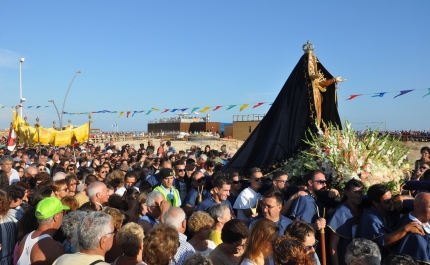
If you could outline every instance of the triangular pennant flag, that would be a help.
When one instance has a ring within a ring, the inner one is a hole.
[[[37,106],[36,109],[40,108],[42,106]]]
[[[0,108],[5,108],[7,106],[3,106]]]
[[[130,113],[131,113],[131,111],[127,111],[126,116],[126,118],[128,118]]]
[[[179,110],[181,110],[181,112],[185,112],[188,108],[183,108]]]
[[[99,113],[96,111],[92,111],[94,112],[90,112],[94,114]]]
[[[118,117],[119,119],[124,113],[124,111],[121,111]]]
[[[427,94],[423,96],[423,98],[430,94],[430,88],[428,88],[428,93]]]
[[[28,108],[32,108],[34,106],[28,106]]]
[[[113,111],[110,113],[117,113],[117,111]]]
[[[401,96],[412,91],[413,91],[413,89],[411,90],[404,90],[400,91],[400,94],[396,95],[394,98]]]
[[[382,97],[388,92],[379,92],[381,93],[376,93],[378,94],[371,96],[374,97]]]
[[[67,112],[63,112],[63,114],[69,114]]]
[[[231,105],[225,110],[229,110],[235,107],[236,106],[238,105]]]
[[[352,95],[347,99],[345,100],[351,100],[359,96],[361,96],[361,94],[356,94]]]
[[[134,111],[132,115],[132,118],[135,114],[136,112],[137,114],[137,111]]]
[[[211,111],[215,111],[221,108],[223,106],[217,106]]]
[[[50,106],[45,106],[45,108],[49,107]]]
[[[150,114],[153,110],[149,110],[145,115],[146,115]]]
[[[179,109],[173,109],[169,112],[173,112],[172,113],[178,110]]]
[[[264,104],[266,102],[261,102],[257,103],[257,104],[252,107],[255,108],[256,108]]]
[[[155,108],[153,107],[150,109],[157,111],[159,111],[159,108]]]
[[[191,112],[192,113],[199,109],[201,107],[194,107]]]
[[[240,113],[242,111],[250,105],[251,104],[243,104],[240,108]]]
[[[162,112],[160,113],[163,113],[167,112],[171,109],[166,109]]]
[[[200,113],[204,113],[210,109],[212,107],[208,106],[210,107],[204,107],[200,112]]]

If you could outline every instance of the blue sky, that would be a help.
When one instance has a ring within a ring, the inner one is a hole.
[[[54,106],[47,101],[53,98],[61,112],[64,96],[71,80],[77,70],[83,71],[74,81],[64,108],[66,112],[81,112],[105,110],[125,111],[146,110],[153,108],[189,108],[222,105],[222,109],[210,113],[212,121],[230,122],[233,115],[266,113],[302,54],[302,46],[309,39],[315,46],[315,53],[326,68],[335,76],[341,76],[348,79],[339,89],[339,112],[342,119],[348,119],[356,129],[364,129],[366,125],[353,123],[386,122],[387,129],[430,129],[427,119],[430,96],[423,98],[430,86],[429,62],[430,56],[429,1],[171,1],[4,1],[0,10],[0,104],[8,107],[0,109],[0,128],[8,127],[12,116],[10,107],[19,103],[19,61],[23,56],[23,80],[24,114],[32,124],[39,117],[43,126],[48,127],[58,118]],[[132,118],[117,118],[118,114],[93,114],[93,127],[113,131],[112,124],[118,122],[120,130],[146,130],[148,120],[172,115],[153,112],[149,115],[137,114]],[[259,102],[268,102],[257,109],[248,108],[239,113],[239,106],[226,112],[225,107],[232,104],[255,104]],[[63,121],[71,120],[77,126],[87,121],[86,115],[64,115]],[[367,94],[393,91],[380,99],[365,95],[350,101],[345,100],[352,94]],[[395,91],[408,89],[418,90],[394,99]],[[47,108],[28,109],[28,106],[51,106]]]

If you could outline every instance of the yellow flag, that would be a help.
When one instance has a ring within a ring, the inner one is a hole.
[[[72,130],[73,134],[77,141],[81,144],[85,142],[88,138],[89,128],[88,123],[85,124],[76,128]]]
[[[159,108],[152,107],[151,109],[155,111],[159,111]]]
[[[243,104],[240,108],[240,113],[242,111],[250,105],[251,104]]]
[[[39,141],[39,136],[40,138],[40,143],[46,145],[48,144],[52,144],[54,141],[55,136],[55,132],[41,126],[38,128],[34,128],[35,132],[33,136],[33,139],[36,145]]]
[[[203,113],[209,110],[211,107],[209,106],[210,107],[205,107],[199,112],[202,113]]]
[[[62,131],[57,131],[55,134],[55,138],[54,145],[57,146],[64,145],[68,145],[72,144],[72,140],[73,132],[69,130],[66,130]]]
[[[124,111],[121,111],[118,117],[119,119],[124,113]]]

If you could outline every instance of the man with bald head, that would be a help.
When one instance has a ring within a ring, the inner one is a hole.
[[[397,251],[400,253],[409,255],[420,262],[425,263],[430,263],[430,254],[428,251],[430,248],[430,193],[425,192],[421,192],[415,197],[414,206],[414,211],[403,217],[398,226],[399,227],[405,226],[407,224],[414,222],[420,225],[425,231],[424,235],[413,233],[407,233],[405,237],[399,242]]]

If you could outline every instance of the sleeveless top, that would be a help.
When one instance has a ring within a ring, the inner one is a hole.
[[[22,253],[17,263],[17,265],[27,265],[31,264],[31,260],[30,259],[32,247],[34,246],[34,244],[41,240],[45,238],[51,238],[51,236],[47,234],[42,235],[33,239],[33,238],[30,237],[33,235],[34,231],[27,236]]]

